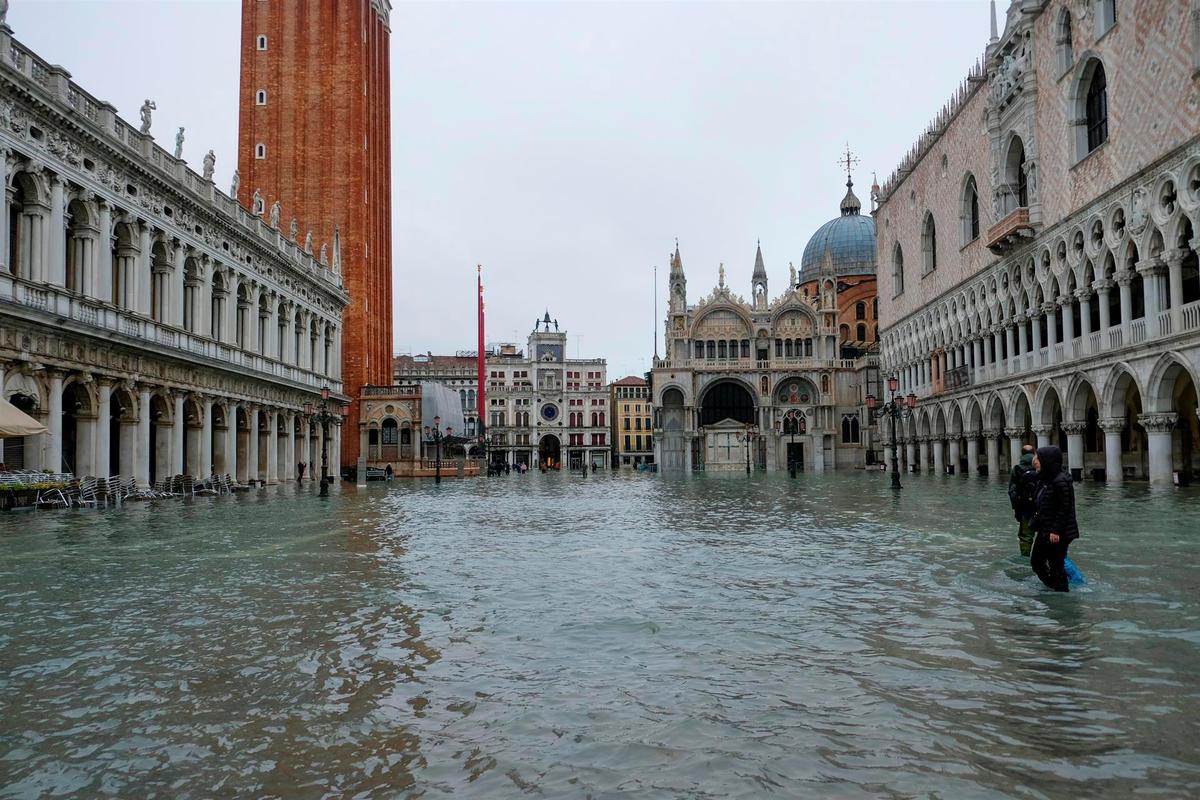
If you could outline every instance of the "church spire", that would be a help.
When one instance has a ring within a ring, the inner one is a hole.
[[[754,269],[752,279],[752,294],[756,310],[766,310],[768,303],[768,281],[761,249],[761,240],[757,245]]]
[[[840,205],[841,216],[859,215],[861,208],[861,203],[852,191],[853,183],[851,175],[852,167],[858,164],[859,160],[851,151],[847,142],[845,155],[836,162],[845,168],[847,175],[847,192]]]
[[[753,273],[753,280],[756,281],[760,279],[766,281],[766,271],[761,249],[761,241],[758,240]]]
[[[997,16],[995,0],[990,0],[990,36],[989,43],[995,43],[999,38],[998,33]]]
[[[674,252],[670,257],[670,269],[672,273],[682,273],[683,270],[678,241],[676,238]]]

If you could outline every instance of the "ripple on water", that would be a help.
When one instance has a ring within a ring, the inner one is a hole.
[[[908,477],[898,496],[878,472],[797,477],[553,475],[348,489],[326,502],[288,486],[258,494],[109,512],[0,516],[0,796],[514,797],[529,794],[559,797],[943,796],[948,797],[1198,795],[1200,763],[1193,744],[1200,703],[1197,552],[1200,494],[1083,485],[1078,489],[1083,537],[1071,550],[1089,580],[1085,590],[1061,597],[1045,592],[1017,555],[1003,486],[964,478]]]

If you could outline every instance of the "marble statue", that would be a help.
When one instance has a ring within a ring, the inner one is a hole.
[[[270,211],[269,220],[270,227],[273,229],[278,229],[281,212],[281,205],[279,200],[276,200],[271,207]]]
[[[719,288],[725,288],[725,269],[722,262],[719,267]]]
[[[185,135],[184,134],[185,130],[183,126],[179,127],[179,128],[175,138],[175,146],[174,157],[177,159],[182,159],[182,154]]]
[[[256,189],[253,195],[252,202],[252,213],[257,216],[259,216],[263,213],[264,207],[264,202],[259,189]]]
[[[240,172],[236,167],[232,175],[230,191],[230,196],[236,200],[237,198],[240,185]]]
[[[149,99],[146,99],[141,107],[140,112],[141,123],[140,132],[146,135],[150,134],[152,122],[152,111],[157,109],[156,103]]]
[[[327,244],[323,243],[320,248],[319,263],[324,266],[328,264],[327,255]]]
[[[292,218],[290,225],[290,240],[294,242],[296,241],[298,234],[298,223],[296,219]]]
[[[306,235],[304,246],[304,253],[311,255],[313,252],[313,234],[311,230],[309,230]]]
[[[204,157],[203,162],[203,179],[211,182],[213,178],[213,174],[215,170],[215,162],[216,160],[214,151],[211,148]]]
[[[795,288],[797,284],[797,275],[796,270],[793,263],[789,261],[789,285],[791,288]]]
[[[6,17],[8,10],[9,5],[8,0],[0,0],[0,25],[6,25]]]

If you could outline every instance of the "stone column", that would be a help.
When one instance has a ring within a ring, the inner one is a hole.
[[[1010,455],[1009,463],[1014,465],[1018,463],[1020,459],[1023,443],[1021,438],[1024,434],[1024,430],[1020,428],[1009,427],[1005,429],[1005,433],[1009,439]]]
[[[184,414],[185,393],[175,391],[172,395],[173,405],[173,423],[171,437],[171,470],[169,474],[173,476],[184,473],[184,437],[186,433],[186,422]]]
[[[973,433],[966,438],[966,452],[968,464],[968,475],[973,476],[978,475],[979,471],[978,444],[978,437]]]
[[[1172,325],[1172,332],[1180,332],[1182,324],[1181,310],[1183,303],[1182,264],[1187,251],[1181,248],[1165,251],[1162,256],[1167,266],[1170,298],[1171,302],[1170,306]]]
[[[106,477],[110,475],[111,454],[111,382],[106,378],[102,378],[97,381],[97,416],[95,430],[95,447],[92,467],[94,475],[98,477]]]
[[[201,436],[200,449],[200,461],[201,473],[197,477],[206,479],[215,472],[212,443],[213,431],[213,398],[205,397],[202,402]]]
[[[1021,359],[1025,359],[1030,350],[1029,341],[1029,325],[1030,317],[1021,314],[1017,319],[1019,338],[1019,346]]]
[[[286,350],[286,338],[281,344],[279,340],[279,321],[278,317],[279,299],[273,293],[269,293],[268,310],[269,316],[267,326],[266,340],[263,344],[261,352],[265,356],[282,361],[281,354],[281,346]]]
[[[977,382],[980,380],[982,373],[984,346],[984,342],[981,336],[977,335],[972,338],[971,344],[972,360],[971,369],[972,367],[973,382]]]
[[[1052,430],[1052,426],[1048,425],[1033,426],[1032,431],[1036,437],[1036,446],[1039,448],[1051,445],[1050,436]]]
[[[1088,340],[1092,331],[1092,326],[1090,300],[1092,293],[1091,289],[1084,288],[1076,290],[1076,296],[1080,304],[1081,326],[1080,336],[1082,345],[1081,352],[1088,353]]]
[[[66,285],[66,260],[65,241],[66,225],[64,184],[60,176],[50,174],[49,178],[50,188],[50,210],[47,234],[49,239],[45,252],[49,258],[44,275],[47,283],[62,287]]]
[[[278,429],[279,411],[272,410],[267,413],[266,419],[268,427],[267,438],[266,464],[267,472],[266,479],[269,484],[278,483],[279,444]]]
[[[1007,366],[1006,372],[1010,374],[1014,371],[1015,365],[1015,342],[1014,327],[1011,323],[1004,326],[1004,331],[1006,346],[1006,357],[1005,362]]]
[[[1040,322],[1042,315],[1041,308],[1031,311],[1029,318],[1029,326],[1032,331],[1032,364],[1036,367],[1040,362],[1043,344],[1041,336],[1041,326]]]
[[[931,442],[932,450],[933,474],[937,475],[941,475],[945,474],[944,452],[944,442],[940,439],[935,439]]]
[[[1124,420],[1120,418],[1104,418],[1099,420],[1099,426],[1104,433],[1105,448],[1106,482],[1110,484],[1120,484],[1123,480],[1121,441],[1120,437],[1124,427]]]
[[[284,422],[286,429],[286,436],[285,457],[284,459],[285,471],[281,478],[286,477],[287,480],[293,480],[296,476],[295,470],[298,460],[296,454],[295,414],[289,411],[284,414]]]
[[[43,436],[45,456],[42,461],[42,469],[47,472],[57,473],[62,471],[62,407],[63,373],[57,370],[47,370],[47,375],[49,382],[49,391],[46,426],[49,434]]]
[[[916,455],[916,443],[911,439],[905,440],[905,462],[908,469],[915,472],[917,468]]]
[[[1122,340],[1125,345],[1130,344],[1130,327],[1132,320],[1132,304],[1131,285],[1133,277],[1133,273],[1129,271],[1122,271],[1117,273],[1116,279],[1119,287],[1120,297]]]
[[[139,486],[144,489],[151,485],[152,479],[150,472],[150,461],[149,457],[150,449],[154,444],[150,440],[151,396],[150,387],[141,384],[138,388],[139,396],[139,412],[134,460],[135,477]]]
[[[1093,289],[1097,292],[1098,300],[1099,325],[1098,330],[1102,333],[1106,332],[1111,326],[1110,312],[1109,307],[1109,297],[1112,284],[1106,280],[1093,282]],[[1102,335],[1101,340],[1101,349],[1108,349],[1108,341]]]
[[[946,472],[952,475],[957,473],[960,459],[960,444],[961,436],[952,434],[949,438],[949,455]]]
[[[117,301],[112,295],[113,282],[112,275],[113,264],[112,209],[104,199],[98,199],[97,204],[99,220],[99,231],[94,262],[95,270],[94,297],[102,303],[113,303]]]
[[[1172,432],[1179,416],[1173,412],[1138,415],[1138,421],[1147,432],[1149,456],[1149,478],[1152,486],[1173,486]]]
[[[0,273],[16,273],[15,265],[9,263],[10,239],[12,233],[9,227],[10,212],[9,207],[8,174],[10,150],[5,147],[0,147]]]
[[[172,268],[165,283],[167,288],[163,302],[163,308],[165,312],[161,317],[161,321],[179,328],[183,328],[184,280],[186,253],[184,246],[178,239],[172,243]]]
[[[982,432],[985,438],[986,462],[989,476],[994,478],[1001,474],[999,458],[999,437],[1000,431],[993,429],[987,429]]]
[[[231,345],[236,345],[237,339],[238,307],[239,300],[238,293],[239,281],[231,271],[227,276],[227,292],[224,303],[225,323],[222,333],[222,342]]]
[[[137,267],[128,277],[131,288],[137,299],[134,310],[138,313],[147,317],[151,315],[151,281],[153,277],[153,272],[151,248],[151,227],[148,222],[139,220],[139,240],[140,250]]]
[[[1045,363],[1050,364],[1056,363],[1055,353],[1055,349],[1058,343],[1057,336],[1058,312],[1058,306],[1053,300],[1044,305],[1042,310],[1045,315],[1047,323],[1047,341],[1046,343],[1047,355]]]
[[[1084,464],[1084,447],[1083,434],[1086,424],[1077,422],[1063,423],[1062,428],[1067,436],[1067,462],[1073,476],[1077,481],[1082,479]]]
[[[251,404],[246,407],[249,424],[249,432],[247,454],[247,463],[246,474],[248,483],[259,480],[258,459],[259,439],[258,416],[258,407]]]
[[[1064,348],[1064,356],[1069,359],[1074,356],[1075,352],[1073,348],[1074,340],[1076,336],[1074,328],[1073,297],[1071,294],[1058,298],[1058,303],[1060,307],[1063,318]]]
[[[222,468],[224,474],[228,474],[233,482],[237,482],[238,459],[237,452],[237,404],[226,403],[226,421],[225,462]]]

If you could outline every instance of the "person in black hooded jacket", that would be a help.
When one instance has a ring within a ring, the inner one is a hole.
[[[1032,568],[1045,585],[1057,591],[1068,592],[1068,579],[1064,569],[1064,563],[1070,543],[1080,535],[1076,519],[1073,485],[1071,475],[1063,470],[1063,453],[1057,446],[1038,447],[1033,464],[1038,471],[1038,482],[1036,492],[1036,511],[1030,526],[1036,532],[1030,558]]]

